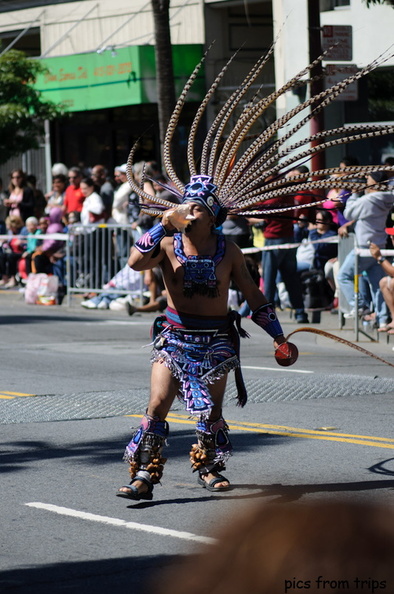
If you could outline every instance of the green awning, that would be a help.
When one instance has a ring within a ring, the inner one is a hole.
[[[154,46],[132,46],[115,50],[107,49],[100,53],[96,52],[49,58],[41,60],[49,72],[39,76],[35,85],[36,89],[43,93],[44,98],[57,103],[64,103],[69,111],[81,111],[157,102],[155,71]],[[176,95],[179,95],[186,81],[203,54],[203,45],[189,44],[173,46],[173,58]],[[202,68],[188,96],[189,101],[200,101],[205,93],[204,73]]]

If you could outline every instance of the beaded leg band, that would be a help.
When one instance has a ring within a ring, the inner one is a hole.
[[[190,460],[193,472],[198,471],[202,474],[206,474],[213,471],[218,471],[225,470],[225,464],[232,452],[232,446],[228,436],[229,428],[222,416],[218,420],[214,421],[199,420],[196,426],[196,432],[198,439],[198,443],[193,445],[190,454]]]
[[[130,464],[130,473],[131,479],[138,478],[144,481],[153,484],[159,483],[162,477],[164,465],[167,459],[162,457],[161,453],[166,441],[169,431],[169,427],[167,421],[162,421],[157,417],[152,417],[146,414],[143,418],[140,426],[135,432],[126,448],[124,456],[124,460]]]

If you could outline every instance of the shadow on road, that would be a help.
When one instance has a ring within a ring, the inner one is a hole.
[[[0,593],[5,593],[56,594],[75,592],[86,594],[107,594],[117,592],[135,592],[139,594],[152,594],[153,588],[153,580],[157,579],[157,574],[170,565],[181,563],[183,558],[180,556],[162,555],[161,556],[127,557],[93,561],[69,562],[18,569],[0,572]]]
[[[0,325],[10,325],[14,326],[16,324],[24,325],[29,324],[34,324],[46,322],[85,322],[90,319],[85,316],[65,315],[33,315],[14,315],[10,314],[12,315],[0,316]]]
[[[23,470],[39,462],[54,459],[78,459],[79,464],[85,462],[87,466],[118,463],[122,458],[124,449],[131,437],[132,431],[127,434],[123,434],[117,438],[106,439],[58,445],[49,441],[41,440],[8,441],[0,443],[0,473],[13,472]],[[241,451],[258,450],[261,446],[279,445],[291,439],[284,436],[277,436],[272,434],[251,433],[242,435],[238,434],[231,437],[235,450]],[[190,430],[178,431],[170,437],[170,444],[165,453],[171,460],[181,458],[188,459],[191,445],[195,442],[196,438],[193,426]]]

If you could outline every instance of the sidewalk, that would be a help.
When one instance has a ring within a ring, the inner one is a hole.
[[[295,322],[292,310],[286,309],[277,313],[283,327],[285,335],[302,328],[314,329],[330,333],[337,337],[351,342],[391,362],[394,356],[394,336],[390,336],[385,333],[379,333],[370,324],[364,325],[360,322],[359,341],[355,343],[355,319],[344,319],[344,325],[341,330],[339,314],[334,314],[329,311],[320,312],[320,322],[312,322],[315,313],[308,310],[309,324],[300,325]],[[67,298],[65,298],[62,305],[49,306],[37,305],[29,305],[25,303],[23,293],[16,289],[0,290],[0,308],[7,310],[15,310],[21,308],[24,315],[31,313],[32,317],[46,315],[50,316],[61,311],[63,315],[76,315],[91,318],[103,317],[118,320],[136,319],[136,316],[152,317],[156,314],[137,314],[130,319],[126,311],[94,310],[87,310],[81,307],[82,296],[73,294],[71,301],[71,306],[67,307]],[[316,339],[319,344],[327,343],[328,338],[316,334]],[[332,346],[336,343],[330,341]]]

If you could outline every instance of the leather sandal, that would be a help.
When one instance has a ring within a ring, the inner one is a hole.
[[[203,479],[201,474],[200,474],[197,479],[198,483],[209,491],[212,492],[226,491],[230,489],[232,487],[231,486],[227,479],[223,476],[219,474],[217,477],[215,477],[208,482]],[[227,486],[215,487],[216,484],[225,481],[228,483]]]
[[[137,501],[142,500],[152,500],[153,496],[152,492],[153,490],[153,484],[147,480],[140,477],[136,477],[131,480],[129,484],[122,487],[116,492],[116,496],[133,500]],[[132,484],[137,481],[140,481],[144,483],[148,486],[148,491],[140,493],[137,488]],[[123,488],[128,489],[128,492],[119,490]]]

